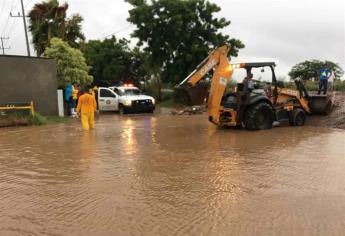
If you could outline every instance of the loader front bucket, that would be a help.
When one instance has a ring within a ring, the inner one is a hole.
[[[310,105],[310,109],[312,114],[329,114],[331,111],[333,106],[333,102],[332,101],[328,95],[310,95],[309,98]]]

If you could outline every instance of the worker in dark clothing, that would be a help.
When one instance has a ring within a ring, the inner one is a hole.
[[[252,81],[253,75],[251,72],[247,72],[247,75],[242,82],[243,86],[242,93],[241,91],[240,96],[237,97],[239,106],[240,106],[239,111],[239,116],[242,117],[245,111],[245,109],[249,100],[250,94],[254,88],[254,83],[253,79]]]
[[[326,94],[328,85],[328,80],[332,73],[331,69],[327,67],[329,66],[325,63],[321,69],[320,69],[319,86],[318,94],[322,93],[321,92],[321,90],[323,90],[323,94]]]
[[[72,101],[73,103],[72,97],[73,85],[69,83],[66,88],[65,93],[65,99],[67,107],[67,116],[71,116],[72,114]]]
[[[247,93],[251,93],[254,88],[254,83],[252,79],[253,78],[253,74],[252,73],[248,73],[244,80],[243,81],[243,92]]]

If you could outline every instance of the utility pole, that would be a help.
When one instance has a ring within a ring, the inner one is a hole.
[[[4,44],[4,42],[2,41],[7,40],[10,38],[8,37],[0,37],[1,45],[0,50],[1,48],[3,53],[1,54],[5,55],[5,50],[10,49],[10,47],[6,47],[5,49]]]
[[[25,35],[27,50],[27,53],[29,57],[31,56],[30,53],[29,43],[27,31],[26,21],[25,17],[26,18],[24,10],[23,0],[21,0],[21,5],[22,13],[20,16],[19,12],[17,16],[12,15],[12,12],[10,12],[10,16],[13,17],[22,17],[23,19],[23,20]]]

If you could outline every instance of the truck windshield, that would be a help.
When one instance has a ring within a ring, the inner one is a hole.
[[[141,93],[139,89],[122,89],[120,90],[119,90],[121,94],[119,95],[124,96],[131,96],[140,95]]]

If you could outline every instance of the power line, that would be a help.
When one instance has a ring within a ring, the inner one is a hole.
[[[16,5],[15,2],[16,1],[13,1],[11,7],[10,6],[10,11],[8,12],[11,12],[16,8],[20,1],[21,0],[18,0]],[[5,25],[3,29],[3,33],[4,32],[7,30],[8,22],[9,24],[10,15],[9,13],[5,24]],[[6,0],[2,0],[4,1]],[[13,27],[13,24],[12,25]]]
[[[20,0],[22,13],[20,14],[19,12],[17,16],[12,15],[12,13],[10,13],[10,16],[13,17],[21,17],[23,20],[24,30],[26,43],[27,49],[27,53],[30,58],[30,50],[28,36],[26,22],[26,18],[25,20],[26,16],[25,14],[23,0]]]
[[[30,49],[28,37],[26,22],[24,8],[23,4],[23,0],[21,0],[22,13],[23,17],[23,21],[25,33],[25,35],[27,47],[28,56],[30,57]]]
[[[1,29],[1,16],[5,15],[3,14],[2,14],[5,8],[5,2],[7,1],[3,0],[2,3],[0,10],[0,31]]]
[[[110,36],[116,35],[117,34],[132,27],[134,27],[134,25],[127,25],[126,27],[122,28],[115,32],[105,36],[102,38],[108,38]]]
[[[18,0],[17,3],[17,4],[12,5],[12,7],[10,11],[13,11],[19,4],[21,0]]]
[[[6,31],[8,23],[9,23],[10,15],[9,13],[6,20],[6,24],[5,22],[2,32],[4,33]]]
[[[10,22],[7,28],[7,29],[6,33],[4,30],[5,35],[10,35],[14,29],[17,24],[17,21],[13,20],[12,19],[11,24]],[[11,14],[10,12],[9,17],[10,18],[12,17]]]
[[[3,0],[2,3],[0,10],[0,16],[1,16],[4,9],[5,3],[7,1]]]
[[[35,0],[31,0],[23,7],[25,8],[32,2]]]
[[[15,29],[17,26],[17,21],[12,21],[12,25],[11,23],[10,26],[9,25],[8,30],[6,34],[4,35],[9,35],[9,37],[14,29],[15,31]],[[21,17],[21,15],[18,10],[17,16],[13,16],[12,12],[10,12],[9,18],[12,17]],[[25,4],[24,8],[26,8],[29,4],[33,2],[35,0],[31,0]],[[16,8],[15,7],[19,4],[14,5],[16,6],[12,6],[12,10]]]
[[[15,28],[16,29],[18,25],[18,21],[14,20],[13,20],[11,25],[10,26],[9,28],[8,26],[8,30],[6,34],[4,35],[10,36],[10,38],[13,32],[14,30],[15,32]]]
[[[10,47],[6,47],[5,49],[4,44],[4,40],[8,40],[10,38],[8,37],[0,37],[1,45],[0,50],[1,48],[3,53],[1,54],[5,55],[5,50],[10,49]]]

